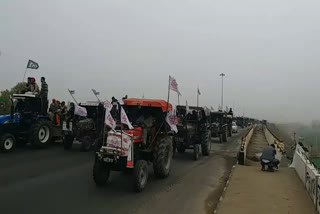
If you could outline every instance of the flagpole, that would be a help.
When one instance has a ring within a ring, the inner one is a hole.
[[[22,82],[24,82],[25,77],[28,67],[26,67],[23,78]]]
[[[80,105],[78,103],[72,94],[68,88],[68,90],[71,96],[77,105]]]
[[[199,88],[198,86],[197,95],[197,108],[199,104]]]
[[[169,76],[168,87],[168,91],[167,104],[166,112],[168,112],[169,104],[170,90],[170,74]]]

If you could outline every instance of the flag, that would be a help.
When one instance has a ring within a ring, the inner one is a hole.
[[[86,108],[76,105],[75,107],[75,111],[74,114],[77,115],[85,117],[87,116],[87,112]]]
[[[169,77],[169,89],[170,89],[178,93],[179,95],[180,93],[178,89],[178,85],[175,79],[176,78],[174,78],[170,76]]]
[[[130,129],[134,129],[129,120],[126,113],[123,108],[122,106],[121,108],[121,117],[120,119],[122,124],[126,124],[129,128]]]
[[[105,123],[104,121],[105,125],[106,125],[113,129],[117,128],[116,127],[116,123],[111,114],[109,110],[106,108],[105,117]]]
[[[92,89],[92,91],[94,94],[95,95],[99,95],[101,93],[99,92],[94,89]]]
[[[34,69],[38,69],[39,68],[39,64],[34,61],[33,61],[29,59],[27,66],[27,68]]]
[[[167,113],[166,121],[170,127],[172,131],[175,131],[173,132],[178,133],[178,131],[177,126],[176,126],[178,122],[178,118],[177,117],[173,112],[174,111],[171,111]]]
[[[201,95],[201,93],[199,89],[199,86],[198,88],[198,95]]]
[[[191,112],[191,111],[188,105],[187,99],[186,101],[186,114],[192,113]]]
[[[104,107],[105,107],[107,111],[111,111],[112,107],[111,101],[110,103],[107,99],[104,103]]]
[[[71,95],[75,94],[75,90],[72,90],[68,89],[68,90]]]

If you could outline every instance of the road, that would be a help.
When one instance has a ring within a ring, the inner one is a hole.
[[[173,162],[171,173],[167,179],[156,179],[153,175],[151,166],[147,188],[141,193],[133,192],[131,176],[120,172],[112,172],[109,183],[104,187],[96,187],[92,179],[93,153],[82,153],[76,148],[71,151],[64,151],[61,145],[53,145],[45,150],[33,150],[26,148],[22,148],[10,154],[0,154],[0,207],[1,213],[19,214],[24,213],[47,213],[93,213],[97,214],[104,213],[151,213],[155,214],[172,213],[178,214],[199,213],[212,213],[218,201],[232,166],[236,161],[237,152],[239,148],[241,136],[245,133],[244,129],[230,139],[228,143],[218,144],[215,140],[212,144],[212,149],[210,157],[203,157],[198,161],[192,161],[192,151],[182,154],[177,154]]]

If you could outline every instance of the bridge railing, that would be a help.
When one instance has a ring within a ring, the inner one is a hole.
[[[291,168],[295,168],[295,170],[300,179],[303,183],[308,193],[311,198],[317,212],[320,213],[320,174],[316,168],[308,157],[308,150],[302,143],[298,143],[296,146],[295,152],[293,157],[293,161],[291,165],[290,166]]]
[[[248,131],[247,132],[242,139],[240,147],[240,150],[238,154],[238,164],[243,165],[245,165],[246,159],[247,148],[251,140],[254,130],[256,127],[256,125],[252,125]]]

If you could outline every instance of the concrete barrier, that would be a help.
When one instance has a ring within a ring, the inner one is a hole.
[[[256,125],[252,125],[249,130],[243,138],[242,136],[242,140],[239,153],[238,154],[238,164],[243,165],[245,165],[246,159],[246,153],[247,147],[249,144],[255,128],[256,128]]]
[[[308,156],[308,151],[304,146],[302,143],[298,143],[296,146],[292,164],[289,166],[296,169],[295,170],[297,174],[303,183],[318,213],[320,213],[320,174],[318,171],[309,159]]]

